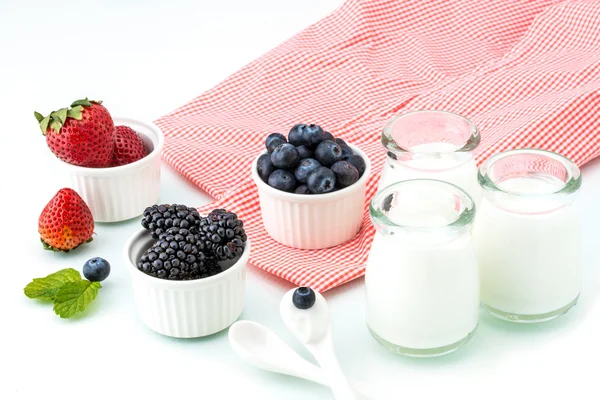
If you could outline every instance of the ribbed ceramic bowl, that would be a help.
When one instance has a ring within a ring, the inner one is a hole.
[[[72,188],[80,195],[90,208],[95,222],[118,222],[139,216],[148,205],[156,203],[159,198],[161,153],[164,141],[163,132],[155,124],[128,118],[113,117],[115,125],[127,125],[141,135],[149,154],[145,157],[133,163],[121,166],[108,168],[89,168],[72,165],[56,159],[59,164],[69,175]]]
[[[146,274],[137,268],[137,262],[143,254],[155,241],[147,231],[143,229],[134,234],[127,243],[124,250],[126,262],[131,274],[134,294],[140,318],[147,327],[163,335],[180,338],[194,338],[214,334],[230,326],[241,314],[244,304],[246,277],[246,266],[250,252],[250,242],[247,242],[243,254],[228,269],[211,277],[186,281],[175,281],[156,278]]]
[[[314,195],[303,195],[281,191],[271,187],[260,178],[257,171],[258,156],[252,164],[252,176],[259,193],[263,224],[269,235],[278,242],[291,247],[302,249],[319,249],[339,245],[353,238],[359,232],[362,222],[365,203],[366,185],[371,169],[370,161],[364,152],[354,146],[350,145],[354,153],[362,157],[366,165],[366,170],[360,179],[354,184],[346,188],[331,193]]]

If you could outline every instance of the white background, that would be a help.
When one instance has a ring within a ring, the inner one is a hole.
[[[329,390],[310,383],[257,370],[241,362],[228,345],[226,332],[202,339],[178,340],[160,336],[145,328],[138,319],[121,254],[123,243],[138,227],[137,220],[116,224],[97,224],[94,242],[66,255],[43,251],[37,237],[37,217],[45,204],[63,184],[63,177],[56,175],[53,159],[32,115],[35,109],[45,114],[83,96],[102,100],[113,114],[153,120],[207,90],[249,62],[341,5],[341,0],[101,1],[64,1],[0,0],[0,153],[2,188],[0,215],[0,291],[3,312],[0,327],[0,398],[136,398],[259,399],[331,399]],[[416,360],[398,357],[387,352],[370,337],[364,324],[363,279],[326,293],[332,311],[334,340],[341,364],[349,376],[369,382],[388,392],[388,399],[485,399],[600,398],[597,360],[600,353],[600,307],[597,300],[600,284],[598,242],[600,161],[585,167],[582,197],[585,261],[585,283],[579,306],[560,320],[537,326],[519,326],[497,321],[482,313],[480,327],[472,343],[455,354],[438,359]],[[109,259],[114,269],[92,306],[80,317],[62,321],[54,314],[50,305],[27,299],[21,291],[30,280],[69,266],[80,270],[84,262],[95,255]],[[278,315],[279,298],[291,285],[250,267],[246,306],[242,317],[269,325],[303,355],[308,355],[285,329]],[[199,206],[210,199],[164,165],[161,200]]]

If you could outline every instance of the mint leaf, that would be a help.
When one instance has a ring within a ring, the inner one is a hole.
[[[87,307],[95,298],[101,286],[99,282],[91,282],[87,280],[83,280],[75,282],[67,282],[60,288],[54,300],[54,312],[62,318],[68,318],[79,312],[84,311]]]
[[[71,268],[67,268],[42,278],[36,278],[24,288],[25,295],[30,298],[38,298],[48,300],[53,300],[61,287],[68,282],[74,282],[81,281],[81,274],[76,270]]]

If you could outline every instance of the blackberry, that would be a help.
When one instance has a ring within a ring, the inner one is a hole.
[[[229,259],[233,259],[241,255],[243,251],[247,237],[243,227],[243,222],[239,220],[236,214],[222,209],[215,209],[206,217],[201,219],[199,227],[199,237],[206,253],[214,257],[219,261],[223,261]]]
[[[141,223],[144,228],[150,231],[154,239],[159,239],[160,235],[170,228],[175,227],[185,229],[196,229],[201,219],[200,215],[196,209],[183,205],[171,204],[163,204],[159,205],[154,205],[145,209]]]
[[[184,228],[171,227],[164,232],[160,234],[158,241],[144,253],[138,262],[138,269],[147,274],[161,279],[178,280],[190,280],[202,278],[207,276],[218,267],[215,260],[209,260],[202,250],[204,246],[198,241],[199,236],[192,231]]]

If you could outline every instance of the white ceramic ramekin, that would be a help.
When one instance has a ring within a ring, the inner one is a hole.
[[[146,207],[157,202],[159,198],[161,153],[164,142],[164,137],[161,130],[154,124],[127,118],[113,117],[115,125],[127,125],[140,134],[149,153],[146,157],[133,163],[121,166],[108,168],[89,168],[72,165],[56,159],[69,175],[72,188],[82,197],[89,207],[96,222],[117,222],[133,218],[141,215]]]
[[[175,281],[156,278],[146,274],[137,268],[137,262],[145,250],[151,246],[154,240],[146,230],[142,229],[134,234],[127,243],[124,251],[127,265],[131,273],[134,294],[140,318],[147,327],[163,335],[180,338],[194,338],[214,334],[228,327],[239,318],[244,306],[246,275],[246,266],[250,252],[250,242],[247,242],[241,257],[229,268],[218,274],[207,278],[185,281]]]
[[[260,178],[257,171],[257,158],[252,165],[252,177],[258,188],[263,222],[266,230],[273,239],[287,246],[302,249],[319,249],[339,245],[353,238],[359,231],[362,223],[365,203],[366,185],[371,169],[370,162],[366,154],[356,147],[349,145],[355,153],[362,157],[366,165],[366,170],[360,179],[354,184],[341,190],[326,194],[312,195],[303,195],[281,191],[271,187]]]

